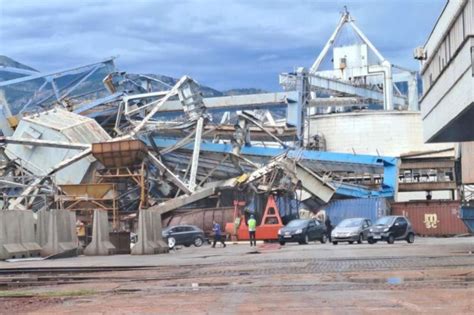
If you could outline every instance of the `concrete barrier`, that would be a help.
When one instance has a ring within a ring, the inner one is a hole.
[[[41,252],[41,247],[37,239],[37,235],[35,232],[35,226],[37,222],[32,211],[27,210],[25,211],[19,210],[21,218],[20,219],[21,225],[20,229],[22,245],[26,248],[29,257],[39,257]]]
[[[20,223],[19,214],[16,210],[8,211],[0,211],[0,259],[21,258],[25,258],[29,256],[26,249],[21,243]]]
[[[38,226],[38,232],[47,234],[38,238],[44,239],[46,236],[46,242],[43,246],[41,253],[42,256],[48,256],[57,254],[71,250],[78,249],[79,245],[76,233],[76,229],[75,225],[76,217],[75,213],[67,210],[54,210],[46,211],[42,210],[37,213],[39,217],[38,222],[43,225],[47,223],[47,226]],[[43,216],[47,218],[40,218]]]
[[[90,244],[84,249],[84,254],[89,256],[104,255],[111,255],[115,253],[115,246],[110,242],[109,235],[109,226],[108,215],[107,211],[101,210],[94,210],[93,225],[92,239]]]
[[[47,239],[48,235],[49,215],[49,210],[46,209],[48,208],[42,208],[41,210],[37,211],[37,220],[36,225],[37,223],[36,233],[38,242],[41,247],[45,246],[47,242],[48,238]]]
[[[167,245],[162,238],[162,232],[161,217],[160,213],[156,210],[139,210],[138,234],[138,241],[132,249],[131,254],[134,255],[140,255],[155,254],[166,253],[170,250]]]
[[[36,242],[35,225],[35,220],[32,212],[28,210],[8,210],[0,211],[0,259],[23,258],[39,256],[41,248],[39,244]]]

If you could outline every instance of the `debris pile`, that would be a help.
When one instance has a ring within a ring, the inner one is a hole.
[[[1,81],[0,126],[3,135],[0,139],[2,158],[0,188],[3,196],[0,206],[5,211],[35,213],[38,227],[42,221],[48,227],[41,227],[43,251],[53,254],[71,249],[70,244],[88,245],[84,253],[101,255],[114,253],[118,245],[111,242],[109,232],[125,232],[138,234],[138,241],[131,254],[144,254],[166,252],[167,248],[161,240],[162,219],[173,213],[225,207],[234,212],[232,217],[252,213],[261,221],[266,215],[263,211],[270,199],[275,205],[272,213],[285,222],[296,217],[301,207],[316,210],[336,196],[392,196],[395,190],[391,176],[396,176],[397,161],[391,158],[347,155],[306,149],[303,142],[305,99],[297,96],[309,93],[304,91],[204,98],[197,82],[185,75],[172,86],[156,78],[143,75],[129,75],[115,70],[112,58],[102,62],[47,74],[31,71],[11,80]],[[368,174],[382,179],[376,187],[358,185],[352,178],[360,178]],[[12,91],[22,86],[30,92],[13,102],[9,101]],[[2,258],[28,256],[28,251],[18,249],[18,254],[2,254]],[[0,245],[16,237],[16,232],[2,231],[4,240]],[[70,234],[75,222],[78,228],[85,229],[77,239]],[[57,239],[50,243],[58,235],[62,235],[66,246]],[[97,76],[101,78],[91,83],[90,79]],[[306,84],[295,84],[304,90]],[[62,218],[64,211],[70,214]]]

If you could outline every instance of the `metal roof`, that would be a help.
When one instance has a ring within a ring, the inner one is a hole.
[[[90,143],[106,141],[110,139],[110,137],[100,125],[93,119],[83,116],[58,108],[43,112],[43,113],[31,115],[23,118],[22,120],[30,123],[40,125],[49,129],[58,131],[65,135],[72,143]]]
[[[79,125],[89,123],[94,120],[90,118],[72,113],[68,111],[59,108],[55,108],[38,114],[34,114],[30,116],[23,117],[22,120],[41,125],[56,130],[61,131],[65,129],[72,128]]]

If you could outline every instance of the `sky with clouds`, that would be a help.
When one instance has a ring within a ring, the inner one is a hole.
[[[387,59],[396,64],[418,70],[418,64],[412,57],[412,52],[415,47],[423,44],[447,0],[238,0],[172,0],[168,1],[112,0],[103,1],[49,0],[0,0],[0,55],[5,55],[41,71],[60,69],[93,62],[112,56],[119,56],[115,63],[120,70],[134,73],[155,73],[178,77],[187,73],[201,83],[221,90],[233,88],[259,88],[267,90],[280,90],[278,83],[278,73],[291,71],[300,66],[310,67],[336,26],[345,4],[348,8],[356,23]]]

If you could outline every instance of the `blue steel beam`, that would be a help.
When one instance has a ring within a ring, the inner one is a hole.
[[[0,66],[0,71],[2,71],[14,73],[26,75],[31,75],[36,74],[39,72],[35,70],[30,70],[18,68],[5,66]]]
[[[267,159],[284,154],[291,158],[298,158],[303,162],[316,162],[320,164],[328,166],[335,165],[347,171],[357,171],[358,169],[371,170],[374,172],[383,171],[384,176],[381,190],[377,191],[362,188],[361,186],[357,186],[342,184],[337,192],[346,196],[359,197],[369,197],[374,196],[389,197],[393,197],[397,189],[398,177],[398,159],[393,157],[376,156],[366,155],[357,155],[341,153],[304,150],[291,150],[279,148],[273,148],[257,146],[243,146],[241,150],[241,155],[252,156]],[[211,143],[202,141],[200,151],[215,153],[232,153],[232,144]],[[158,148],[168,147],[178,143],[176,139],[163,138],[155,135],[154,140]],[[194,145],[188,144],[182,148],[192,150]],[[142,139],[147,143],[148,139]]]
[[[96,107],[101,105],[115,101],[116,101],[122,97],[125,93],[123,92],[117,92],[115,93],[102,98],[97,99],[89,103],[81,105],[80,107],[75,109],[73,112],[79,114]]]
[[[54,76],[56,77],[61,76],[70,72],[76,71],[82,69],[94,66],[104,64],[102,65],[112,64],[113,66],[113,61],[116,57],[112,57],[102,61],[94,63],[76,67],[68,69],[64,69],[59,71],[54,71],[43,73],[39,72],[31,75],[18,78],[6,81],[0,82],[0,87],[6,86],[23,82],[37,79],[42,78]]]

